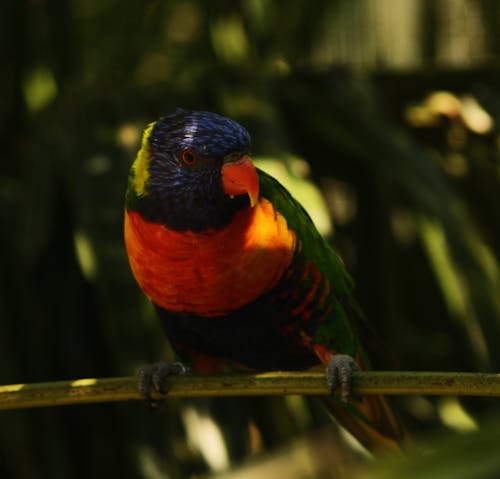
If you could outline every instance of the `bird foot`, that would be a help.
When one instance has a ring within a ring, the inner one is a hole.
[[[154,399],[150,395],[155,391],[163,395],[167,393],[168,389],[166,383],[166,379],[171,376],[186,374],[189,370],[189,368],[180,362],[169,363],[165,362],[158,362],[142,367],[138,374],[138,387],[140,394],[146,398],[151,409],[159,409],[164,402],[164,400]]]
[[[353,372],[359,370],[359,367],[351,356],[343,354],[337,354],[331,356],[326,368],[326,375],[328,387],[332,394],[338,389],[340,389],[340,395],[342,402],[347,403],[351,400],[352,394],[352,386]]]

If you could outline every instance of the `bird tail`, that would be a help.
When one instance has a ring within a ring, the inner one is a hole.
[[[400,419],[394,412],[384,396],[369,395],[361,398],[354,397],[348,404],[342,402],[339,397],[333,396],[322,398],[328,410],[342,427],[346,429],[367,449],[373,453],[402,453],[404,447],[409,441],[407,433]]]

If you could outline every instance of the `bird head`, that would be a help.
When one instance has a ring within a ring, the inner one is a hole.
[[[141,148],[131,169],[127,199],[127,207],[138,210],[146,219],[163,223],[174,229],[198,231],[221,228],[227,224],[238,210],[256,205],[259,193],[258,175],[249,155],[250,137],[247,131],[237,122],[214,113],[178,109],[174,114],[163,117],[148,127],[144,133]]]

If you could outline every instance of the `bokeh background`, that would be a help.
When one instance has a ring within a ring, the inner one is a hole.
[[[150,305],[131,278],[122,241],[123,199],[128,169],[134,157],[143,126],[179,106],[220,112],[242,122],[253,136],[253,155],[292,189],[342,255],[357,284],[356,297],[384,341],[381,349],[392,357],[380,367],[411,370],[490,371],[500,370],[500,132],[500,4],[493,0],[276,0],[204,1],[198,0],[123,2],[116,0],[4,0],[0,5],[2,72],[0,76],[0,384],[133,374],[141,364],[168,357],[170,352]],[[428,453],[396,462],[371,463],[350,448],[313,399],[287,398],[186,401],[169,401],[161,412],[153,414],[141,402],[0,412],[0,478],[57,478],[311,477],[437,477],[446,470],[453,477],[498,477],[499,400],[409,397],[396,402],[411,432]]]

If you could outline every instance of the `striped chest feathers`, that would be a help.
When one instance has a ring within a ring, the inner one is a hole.
[[[228,226],[220,230],[201,233],[172,231],[163,225],[144,221],[138,213],[131,211],[125,212],[125,241],[133,274],[143,290],[155,304],[169,311],[193,313],[206,316],[222,315],[244,306],[268,291],[277,283],[292,260],[296,243],[295,235],[289,230],[285,219],[276,211],[268,200],[261,198],[255,207],[238,212]]]

